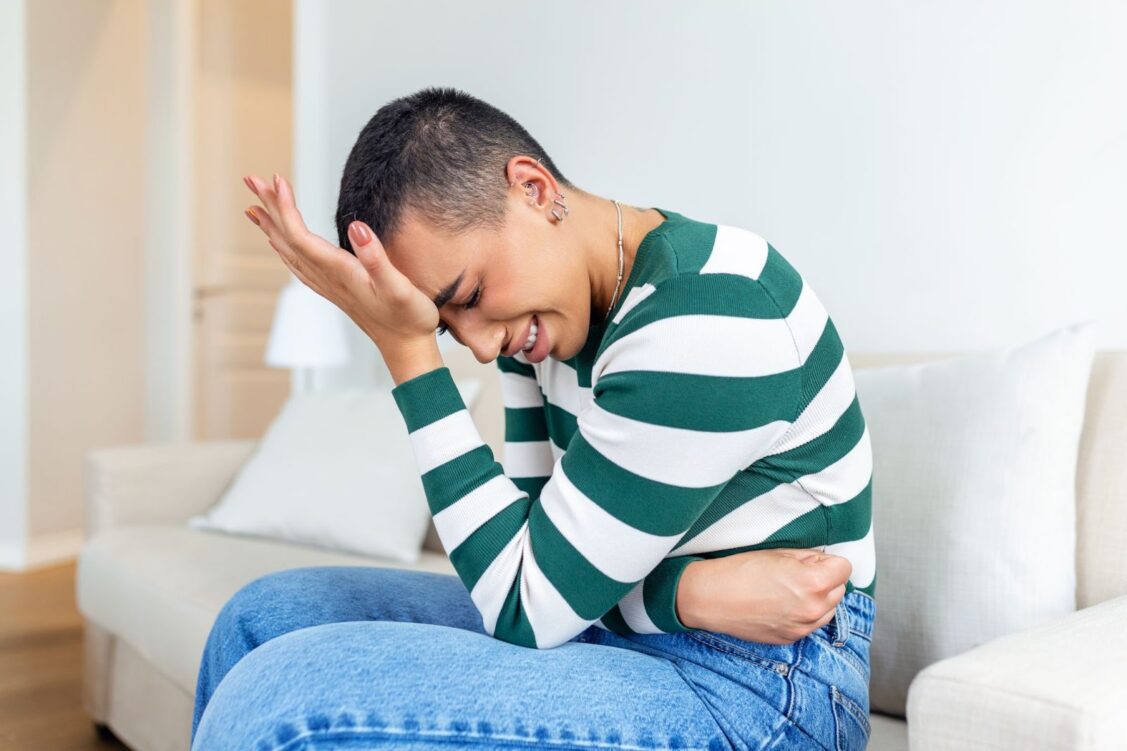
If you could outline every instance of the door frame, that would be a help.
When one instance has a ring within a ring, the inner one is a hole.
[[[150,442],[183,442],[195,439],[194,410],[193,290],[195,281],[193,216],[194,212],[194,100],[197,47],[196,21],[198,0],[149,0],[147,8],[148,76],[147,106],[145,238],[146,352],[146,440]]]

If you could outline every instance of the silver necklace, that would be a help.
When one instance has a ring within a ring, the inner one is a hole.
[[[619,290],[623,277],[624,263],[624,259],[622,239],[622,218],[620,206],[618,201],[612,199],[616,209],[618,236],[617,242],[618,246],[618,271],[616,285],[613,295],[604,320],[609,319],[610,313],[615,304]]]

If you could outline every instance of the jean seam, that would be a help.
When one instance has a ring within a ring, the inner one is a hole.
[[[871,633],[871,625],[869,633],[852,627],[855,618],[863,618],[864,616],[850,612],[848,616],[850,620],[850,636],[855,636],[866,640],[871,643],[872,638]],[[853,590],[850,595],[854,594],[865,597],[875,602],[873,598],[865,593],[858,590]],[[839,604],[844,603],[844,599]]]
[[[578,751],[587,751],[591,749],[609,749],[633,751],[652,751],[656,748],[672,749],[668,746],[641,746],[629,744],[610,744],[599,742],[541,740],[537,738],[496,734],[478,735],[456,732],[431,731],[427,732],[389,730],[385,728],[355,728],[326,730],[307,731],[273,747],[274,751],[292,751],[303,747],[306,741],[316,738],[322,740],[345,740],[353,737],[360,739],[375,737],[422,740],[441,743],[460,744],[479,742],[490,746],[499,741],[502,745],[520,748],[539,748],[548,747]],[[677,747],[679,751],[709,751],[704,747]]]
[[[752,662],[763,669],[778,674],[780,666],[790,668],[790,663],[766,658],[732,644],[726,641],[712,636],[709,632],[699,631],[687,633],[691,638],[712,648],[734,655]]]
[[[838,704],[849,713],[854,716],[865,730],[867,735],[871,735],[871,726],[869,718],[860,706],[852,699],[842,692],[835,686],[831,685],[831,699],[834,703]]]
[[[738,739],[738,735],[725,716],[714,708],[682,666],[682,661],[715,672],[714,668],[708,664],[695,661],[690,657],[674,653],[669,653],[649,645],[644,645],[634,642],[634,648],[643,653],[667,660],[680,676],[685,683],[694,693],[713,719],[730,748],[741,748],[741,742],[732,738]],[[787,688],[787,703],[780,715],[787,722],[793,722],[789,716],[791,709],[794,690],[788,670],[786,675],[780,675],[779,671],[761,663],[781,664],[753,656],[749,658],[746,655],[727,648],[728,644],[721,642],[724,646],[715,646],[712,641],[697,640],[706,645],[728,653],[740,659],[753,663],[753,667],[764,670],[783,678]],[[694,637],[699,633],[709,636],[708,632],[695,631],[685,632],[685,636]]]
[[[790,726],[803,735],[816,745],[825,748],[824,743],[813,736],[810,731],[802,726],[795,718],[795,708],[798,703],[798,694],[794,684],[792,672],[788,670],[786,677],[785,675],[788,690],[787,699],[784,715]],[[794,668],[798,669],[803,662],[805,646],[809,642],[804,638],[794,643],[796,647],[796,660]]]
[[[712,670],[709,666],[694,661],[690,658],[674,652],[667,652],[651,645],[641,643],[631,639],[633,649],[643,654],[667,661],[694,694],[712,718],[730,748],[736,748],[739,744],[731,740],[736,735],[726,719],[712,707],[690,676],[681,665],[682,661]],[[692,632],[684,632],[684,636],[692,636]]]
[[[850,637],[851,619],[847,606],[843,601],[839,601],[836,607],[834,619],[834,639],[831,646],[839,649],[844,647]]]
[[[826,637],[813,631],[809,636],[820,641],[827,647],[847,661],[862,677],[867,682],[871,673],[871,668],[868,666],[850,650],[844,647],[839,648],[834,646]]]
[[[712,718],[723,735],[730,748],[736,748],[740,745],[733,741],[733,737],[738,737],[734,729],[730,725],[727,719],[708,702],[690,676],[678,662],[683,658],[669,659],[669,662],[684,682],[697,697],[701,704]]]

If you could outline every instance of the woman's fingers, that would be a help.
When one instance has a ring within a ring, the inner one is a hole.
[[[268,243],[276,252],[286,266],[301,282],[315,291],[318,291],[306,273],[304,268],[300,261],[278,232],[272,220],[266,211],[260,207],[256,206],[244,210],[248,216],[263,232],[267,237]]]
[[[317,267],[328,275],[342,279],[353,275],[356,258],[308,229],[296,205],[292,188],[284,178],[276,175],[275,190],[263,185],[262,181],[252,176],[258,192],[269,210],[270,216],[279,234],[294,253],[305,261],[307,265]]]
[[[811,633],[819,629],[829,623],[833,618],[836,612],[836,608],[832,608],[822,615],[823,616],[807,626],[808,630],[807,633]]]
[[[276,216],[277,209],[276,204],[276,197],[273,191],[264,180],[255,175],[250,175],[243,178],[250,189],[265,206],[265,211],[273,217]]]
[[[366,223],[358,220],[351,223],[348,228],[349,237],[356,257],[370,275],[374,276],[380,272],[380,265],[386,258],[382,245]]]
[[[366,224],[356,221],[349,230],[357,254],[348,253],[308,229],[298,211],[292,187],[283,177],[275,176],[273,188],[255,175],[244,177],[248,188],[263,202],[263,208],[255,206],[247,210],[248,218],[256,222],[285,264],[302,283],[335,304],[376,340],[383,335],[393,335],[401,339],[406,335],[430,335],[438,324],[438,315],[432,301],[391,264],[380,241]]]
[[[261,207],[255,206],[247,209],[246,213],[259,227],[266,236],[269,243],[279,254],[287,264],[291,267],[299,263],[297,256],[278,231],[275,223],[269,213]]]
[[[275,174],[275,203],[277,210],[276,221],[283,229],[286,236],[292,243],[300,245],[306,242],[306,237],[310,234],[297,207],[292,188],[284,178]]]
[[[269,217],[275,235],[284,239],[293,251],[297,252],[300,250],[295,242],[297,234],[292,228],[292,217],[288,226],[283,219],[283,213],[277,192],[263,180],[254,174],[243,178],[249,187],[262,202],[265,208],[263,210]]]

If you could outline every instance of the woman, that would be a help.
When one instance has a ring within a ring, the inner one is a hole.
[[[875,605],[869,441],[841,340],[813,291],[773,247],[747,230],[703,223],[666,209],[635,209],[581,190],[565,179],[536,141],[508,115],[455,89],[427,89],[385,105],[361,132],[343,171],[337,216],[340,249],[306,230],[287,181],[246,180],[262,203],[247,212],[300,281],[338,305],[377,344],[396,384],[392,392],[407,424],[436,528],[458,577],[371,567],[313,567],[275,573],[249,583],[226,604],[213,627],[201,665],[193,728],[194,748],[340,748],[551,745],[570,748],[862,748],[868,739],[868,656]],[[499,363],[506,408],[505,472],[480,438],[438,353],[435,329],[448,330],[481,361]],[[773,554],[791,568],[763,566],[755,577],[751,560]],[[757,610],[748,610],[739,589],[757,590]]]

